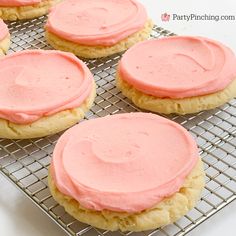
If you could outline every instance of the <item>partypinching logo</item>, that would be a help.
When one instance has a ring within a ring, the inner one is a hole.
[[[161,20],[164,21],[169,21],[170,19],[170,14],[165,13],[161,15]]]

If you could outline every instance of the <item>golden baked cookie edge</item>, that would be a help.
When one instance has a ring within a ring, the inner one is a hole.
[[[112,46],[91,46],[81,45],[74,42],[69,41],[60,37],[53,33],[48,31],[46,27],[45,32],[45,34],[47,42],[55,49],[70,52],[80,57],[87,58],[97,58],[106,57],[113,54],[121,52],[126,50],[135,44],[139,42],[143,41],[149,37],[151,33],[153,27],[153,23],[152,20],[148,20],[145,25],[143,29],[137,32],[122,40],[116,44]]]
[[[81,206],[77,200],[65,195],[59,191],[54,182],[50,173],[50,167],[49,169],[48,182],[49,188],[54,199],[62,206],[63,206],[68,213],[81,222],[106,230],[114,231],[118,230],[125,231],[133,231],[137,232],[141,231],[154,229],[166,225],[170,224],[176,221],[184,215],[195,206],[200,197],[200,196],[205,184],[205,175],[201,158],[200,158],[196,165],[186,179],[179,191],[170,197],[166,198],[150,209],[135,214],[116,212],[105,210],[100,212],[87,209]]]
[[[15,139],[20,139],[37,138],[46,136],[54,134],[64,130],[74,125],[78,122],[84,118],[86,112],[92,107],[96,94],[96,86],[94,81],[94,85],[91,93],[84,103],[77,108],[72,109],[59,112],[50,116],[45,116],[34,122],[30,124],[25,125],[17,124],[11,122],[5,119],[0,119],[0,138]]]
[[[63,0],[43,0],[42,2],[30,6],[8,7],[1,7],[0,5],[0,18],[4,20],[14,21],[17,20],[23,20],[36,18],[41,16],[47,14],[50,8],[54,5],[62,1]]]
[[[236,97],[236,78],[223,90],[211,94],[199,96],[180,99],[164,98],[160,98],[145,94],[135,88],[127,82],[121,78],[118,72],[116,78],[116,83],[117,87],[121,90],[122,94],[128,98],[139,108],[158,113],[169,114],[173,113],[182,115],[200,112],[200,111],[213,109],[222,105],[226,103],[235,97]]]
[[[1,40],[0,43],[0,56],[5,55],[7,52],[10,46],[10,35],[8,35],[8,36]]]

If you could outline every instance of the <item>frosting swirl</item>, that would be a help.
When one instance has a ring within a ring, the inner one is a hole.
[[[225,89],[236,77],[236,58],[232,51],[221,43],[202,37],[176,36],[171,37],[146,41],[136,45],[127,51],[123,56],[119,65],[119,73],[122,79],[126,81],[138,90],[150,95],[163,98],[167,97],[172,98],[183,98],[204,95],[216,92]]]
[[[0,40],[2,40],[9,35],[9,31],[7,25],[2,21],[4,20],[0,19]]]
[[[24,6],[37,4],[41,2],[43,0],[0,0],[0,6],[9,7],[13,7]]]
[[[83,122],[70,129],[61,136],[54,150],[51,168],[52,177],[59,191],[75,199],[83,206],[87,208],[100,211],[105,209],[122,212],[138,212],[154,206],[164,198],[169,196],[178,191],[183,184],[186,177],[191,171],[199,158],[198,151],[196,144],[188,132],[182,127],[174,122],[159,116],[153,114],[143,113],[129,113],[103,117]]]
[[[135,0],[66,0],[52,8],[47,21],[46,28],[49,32],[53,33],[63,38],[76,43],[87,45],[102,45],[106,46],[113,45],[143,28],[147,20],[147,14],[145,8],[140,3]]]
[[[0,59],[0,80],[1,84],[0,89],[0,118],[3,118],[18,124],[26,124],[31,123],[39,119],[43,116],[48,116],[64,110],[76,108],[84,102],[91,92],[92,88],[92,74],[84,63],[72,54],[58,51],[48,50],[26,50],[12,54]]]

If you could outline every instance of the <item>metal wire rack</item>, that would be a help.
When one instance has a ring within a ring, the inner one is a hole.
[[[54,146],[60,134],[38,139],[28,140],[15,140],[0,139],[0,172],[12,182],[20,189],[38,206],[60,226],[69,235],[82,235],[86,236],[101,235],[110,235],[165,236],[176,236],[184,235],[196,227],[228,204],[236,199],[236,100],[232,100],[220,108],[192,115],[180,116],[169,116],[167,117],[179,123],[189,130],[196,139],[201,151],[200,152],[204,162],[207,179],[207,183],[201,199],[195,208],[175,223],[156,230],[139,233],[127,232],[128,233],[103,231],[81,223],[77,221],[67,214],[62,207],[57,204],[53,199],[47,187],[47,171]],[[130,112],[139,110],[126,98],[117,89],[115,85],[114,79],[117,63],[120,58],[120,54],[103,59],[86,61],[89,67],[95,76],[97,87],[97,97],[94,105],[91,110],[87,114],[86,119],[89,119],[117,113]],[[45,41],[44,34],[44,24],[47,17],[42,17],[30,21],[18,22],[13,22],[8,24],[12,37],[12,43],[9,53],[27,49],[51,49]],[[174,34],[159,27],[155,26],[152,33],[152,37],[161,37],[174,35]]]

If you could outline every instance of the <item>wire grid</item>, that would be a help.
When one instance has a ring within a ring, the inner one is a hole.
[[[206,174],[206,186],[203,192],[201,199],[195,208],[175,223],[156,230],[138,233],[128,232],[128,233],[103,231],[79,222],[65,212],[63,208],[54,201],[47,186],[47,180],[48,168],[55,143],[61,134],[58,134],[39,139],[25,140],[15,140],[0,139],[0,172],[15,184],[19,188],[38,206],[58,224],[68,235],[82,235],[86,236],[101,235],[112,235],[116,236],[121,235],[154,236],[176,236],[184,235],[231,202],[236,199],[236,128],[234,124],[236,123],[236,100],[233,100],[222,107],[212,110],[192,115],[180,116],[175,115],[167,117],[179,123],[189,130],[196,139],[201,151],[200,152],[204,162]],[[86,61],[89,67],[95,76],[97,87],[97,96],[93,107],[87,114],[86,119],[101,117],[110,114],[139,111],[134,105],[117,90],[114,79],[117,64],[120,58],[120,54],[103,59]],[[43,26],[47,17],[42,17],[30,21],[20,22],[13,22],[8,24],[12,37],[12,41],[10,53],[26,49],[50,49],[45,40]],[[159,27],[155,26],[152,33],[152,37],[157,37],[170,36],[174,34]]]

